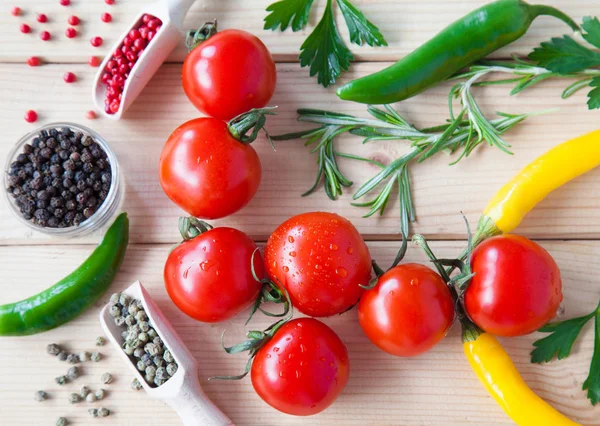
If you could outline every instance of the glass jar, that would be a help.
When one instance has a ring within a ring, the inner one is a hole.
[[[7,158],[3,182],[3,190],[11,210],[20,221],[31,229],[50,235],[64,237],[74,237],[91,233],[104,225],[116,212],[120,204],[122,193],[122,182],[119,165],[115,154],[110,148],[106,140],[89,128],[77,124],[65,122],[58,122],[43,126],[23,136],[9,154]],[[77,226],[62,228],[41,227],[23,217],[13,197],[7,190],[8,186],[8,172],[12,163],[23,150],[24,145],[31,142],[33,138],[37,137],[42,130],[67,127],[76,132],[92,137],[106,154],[111,167],[111,186],[107,197],[95,213]]]

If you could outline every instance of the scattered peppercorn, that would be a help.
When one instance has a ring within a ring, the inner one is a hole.
[[[66,361],[68,356],[68,354],[64,351],[62,351],[58,353],[57,358],[61,361]]]
[[[63,375],[64,376],[59,376],[55,378],[56,383],[61,386],[67,383],[67,377]]]
[[[33,110],[28,110],[25,114],[25,116],[24,117],[26,122],[32,123],[36,121],[37,121],[38,116],[36,112]]]
[[[38,57],[33,56],[27,59],[27,64],[32,67],[36,67],[40,65],[41,63],[40,58]]]
[[[105,342],[105,338],[101,336],[99,336],[98,338],[97,336],[96,343],[95,341],[96,346],[104,346]]]
[[[98,409],[94,408],[90,409],[89,408],[88,412],[90,415],[90,416],[94,417],[98,417]]]
[[[113,378],[111,374],[109,373],[104,373],[101,377],[101,382],[104,384],[109,384],[112,382]]]
[[[89,387],[85,385],[81,387],[80,391],[80,395],[82,399],[87,397],[90,393],[91,391]]]
[[[68,17],[68,21],[69,25],[75,26],[79,24],[80,23],[80,19],[76,16],[74,15],[72,15]]]
[[[95,393],[96,400],[102,400],[105,396],[106,392],[104,388],[103,390],[102,388],[98,390]]]
[[[88,120],[92,120],[97,118],[97,115],[95,111],[91,110],[88,110],[90,111],[86,112],[86,117]]]
[[[88,60],[88,62],[89,66],[93,67],[97,67],[100,65],[101,61],[98,57],[94,56],[91,56]]]
[[[142,385],[141,384],[137,379],[138,378],[134,378],[131,384],[131,388],[134,390],[138,391],[142,389]]]
[[[71,3],[71,1],[69,0],[60,0],[60,4],[63,6],[69,6]]]
[[[44,41],[46,41],[50,40],[51,36],[51,33],[49,31],[43,30],[45,31],[40,32],[40,39]]]
[[[115,1],[116,0],[105,0],[105,3],[109,5],[114,5]]]
[[[103,43],[103,39],[97,35],[90,40],[91,45],[95,47],[98,47],[102,45]]]
[[[67,357],[67,362],[71,364],[75,364],[79,363],[79,359],[78,355],[74,354],[68,354]]]
[[[66,72],[63,77],[64,81],[67,83],[72,83],[76,81],[76,79],[77,79],[75,74],[71,72]]]
[[[44,391],[42,390],[38,390],[34,395],[34,399],[39,402],[41,402],[47,399],[48,398],[48,394]]]
[[[91,403],[95,402],[97,399],[94,393],[90,393],[86,395],[86,402]]]
[[[76,29],[71,27],[70,27],[65,30],[65,36],[68,38],[72,38],[76,37],[77,33]]]
[[[29,33],[31,32],[31,28],[28,24],[22,23],[20,26],[20,31],[25,34]]]
[[[112,169],[105,152],[93,138],[74,129],[65,127],[43,130],[28,143],[23,146],[23,150],[10,165],[8,171],[8,186],[7,191],[13,198],[24,219],[28,220],[40,227],[62,228],[77,226],[95,213],[100,207],[108,195],[112,180]],[[31,111],[24,117],[31,122],[29,114],[38,115]]]
[[[82,351],[78,356],[80,362],[86,362],[90,360],[90,353],[85,351]]]
[[[95,362],[99,362],[102,358],[102,354],[99,352],[93,352],[90,357],[91,361]]]
[[[16,6],[11,9],[11,14],[14,16],[20,16],[22,11],[20,7],[19,7]]]
[[[102,21],[106,23],[108,23],[112,21],[112,15],[109,13],[102,13],[101,18]]]
[[[60,346],[57,344],[53,343],[48,345],[46,349],[48,354],[57,356],[62,350]]]
[[[80,375],[80,372],[78,367],[76,366],[72,366],[74,367],[69,368],[66,375],[69,380],[73,380],[77,379]]]
[[[68,425],[68,421],[65,417],[61,417],[57,420],[56,425],[57,426],[64,426]]]
[[[78,393],[71,393],[69,396],[69,403],[74,404],[81,402],[82,398],[81,397]]]
[[[37,21],[40,23],[44,23],[48,22],[48,19],[46,14],[45,14],[42,13],[37,15]]]
[[[98,415],[101,417],[106,417],[110,415],[110,410],[106,408],[102,407],[98,409]]]

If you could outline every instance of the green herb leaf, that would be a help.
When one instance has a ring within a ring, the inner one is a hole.
[[[544,42],[531,53],[530,52],[529,58],[540,66],[544,67],[549,70],[561,74],[565,74],[583,71],[587,68],[600,65],[600,54],[578,43],[568,35],[561,38],[553,38],[548,42]]]
[[[549,324],[538,330],[543,333],[552,333],[534,343],[535,348],[531,353],[531,363],[537,363],[548,362],[556,356],[560,360],[569,356],[573,345],[580,333],[583,327],[590,319],[594,317],[595,312],[588,315],[571,319],[565,321]]]
[[[596,314],[595,327],[594,350],[590,367],[589,374],[583,385],[582,389],[587,391],[587,396],[593,405],[596,405],[600,400],[600,314]]]
[[[320,21],[302,45],[299,57],[301,67],[310,66],[310,76],[317,75],[317,81],[325,87],[335,83],[336,79],[340,76],[341,72],[348,70],[350,63],[353,59],[353,55],[343,42],[340,36],[335,23],[332,8],[332,0],[328,0],[324,13]]]
[[[592,79],[589,85],[594,88],[588,94],[588,102],[587,102],[589,110],[600,108],[600,77],[596,77]]]
[[[582,34],[583,38],[589,43],[593,45],[598,48],[600,48],[600,22],[597,17],[593,17],[585,16],[583,20],[581,27],[586,33]]]
[[[309,17],[309,13],[314,1],[315,0],[282,0],[268,6],[266,10],[271,13],[266,16],[264,20],[264,29],[268,29],[275,30],[279,27],[283,32],[287,29],[291,21],[291,27],[294,32],[301,30],[307,25]]]
[[[342,13],[349,30],[351,42],[361,46],[364,42],[371,46],[387,46],[387,42],[378,28],[369,21],[366,18],[363,13],[358,10],[349,0],[336,0]]]

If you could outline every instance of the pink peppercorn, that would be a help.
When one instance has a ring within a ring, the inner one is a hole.
[[[64,81],[67,83],[72,83],[76,81],[76,79],[77,79],[75,74],[71,72],[66,72],[63,77]]]
[[[80,23],[80,19],[76,16],[74,15],[72,15],[68,17],[68,23],[73,26],[75,26],[79,24]]]
[[[88,61],[89,66],[93,67],[97,67],[99,66],[101,62],[99,58],[95,56],[91,56]]]
[[[31,32],[31,28],[28,24],[22,23],[20,26],[20,30],[21,32],[26,34]]]
[[[106,23],[108,23],[112,21],[112,15],[108,13],[102,13],[101,18],[102,21]]]
[[[46,41],[50,39],[51,38],[51,34],[47,31],[42,31],[40,34],[40,38],[44,41]]]
[[[20,7],[16,6],[12,8],[11,13],[14,16],[20,16],[22,11]]]
[[[77,34],[77,33],[76,29],[70,27],[65,30],[65,34],[67,38],[74,38]]]
[[[86,113],[86,118],[90,120],[96,119],[97,117],[95,111],[91,110]]]
[[[27,59],[27,63],[29,66],[36,67],[40,65],[41,63],[40,59],[37,57],[33,56]]]
[[[90,44],[91,42],[92,46],[97,47],[101,46],[103,42],[103,40],[101,37],[95,36],[90,40]]]
[[[28,123],[32,123],[36,121],[37,121],[38,116],[37,113],[33,110],[28,110],[25,114],[24,118]]]
[[[71,1],[69,0],[60,0],[60,4],[63,6],[69,6],[71,3]]]
[[[105,3],[109,5],[113,5],[115,2],[115,0],[105,0]]]
[[[40,23],[44,23],[48,22],[48,20],[47,15],[43,14],[38,14],[37,17],[37,21]]]

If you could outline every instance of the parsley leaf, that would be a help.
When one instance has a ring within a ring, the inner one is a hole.
[[[336,0],[342,13],[349,30],[351,42],[361,46],[365,42],[370,46],[387,46],[387,42],[378,28],[369,21],[366,18],[349,0]]]
[[[586,31],[586,33],[583,33],[582,36],[587,42],[593,45],[598,48],[600,48],[600,22],[597,17],[592,18],[592,17],[587,16],[583,18],[582,29]]]
[[[317,81],[325,87],[333,84],[342,72],[348,69],[353,58],[352,54],[342,41],[335,24],[332,8],[332,0],[327,0],[327,5],[320,21],[302,45],[299,57],[301,67],[310,66],[310,76],[317,75]]]
[[[589,374],[586,380],[583,384],[583,390],[587,390],[587,396],[593,405],[596,405],[600,400],[600,315],[597,313],[595,321],[595,328],[594,351]]]
[[[346,46],[339,33],[333,11],[333,0],[327,0],[323,15],[317,25],[301,46],[299,58],[301,67],[310,66],[310,76],[317,76],[317,81],[325,87],[335,83],[341,72],[348,70],[350,63],[354,58],[351,52]],[[268,6],[266,10],[270,13],[264,18],[264,29],[285,31],[289,27],[295,32],[305,28],[308,23],[310,11],[314,4],[314,0],[280,0]],[[342,13],[350,35],[350,41],[358,45],[365,43],[371,46],[387,46],[387,42],[378,28],[365,18],[362,12],[353,5],[350,0],[335,0]]]
[[[565,74],[579,72],[594,66],[600,65],[600,54],[578,43],[568,35],[561,38],[553,38],[548,42],[543,42],[540,47],[536,47],[533,52],[529,54],[529,58],[540,66],[544,67],[550,71],[561,74]]]
[[[588,315],[568,320],[562,322],[552,323],[542,327],[539,331],[543,333],[551,333],[550,335],[534,342],[535,349],[531,352],[531,362],[536,363],[549,362],[556,356],[560,360],[569,356],[573,345],[583,327],[590,319],[594,317],[595,312]]]
[[[307,25],[309,17],[309,13],[314,0],[282,0],[268,6],[266,10],[271,13],[264,18],[264,29],[268,29],[275,30],[279,27],[284,32],[292,21],[291,29],[295,32],[301,30]]]
[[[593,405],[597,404],[600,400],[600,302],[594,311],[587,315],[560,322],[549,324],[541,328],[540,332],[551,334],[533,343],[536,348],[531,353],[531,362],[536,363],[549,362],[555,355],[559,360],[568,357],[575,341],[586,323],[593,318],[595,318],[594,337],[594,349],[588,377],[583,384],[582,389],[587,391],[587,396]]]
[[[589,109],[596,109],[600,108],[600,77],[596,77],[592,79],[589,85],[594,88],[588,94],[588,100],[587,104]]]

